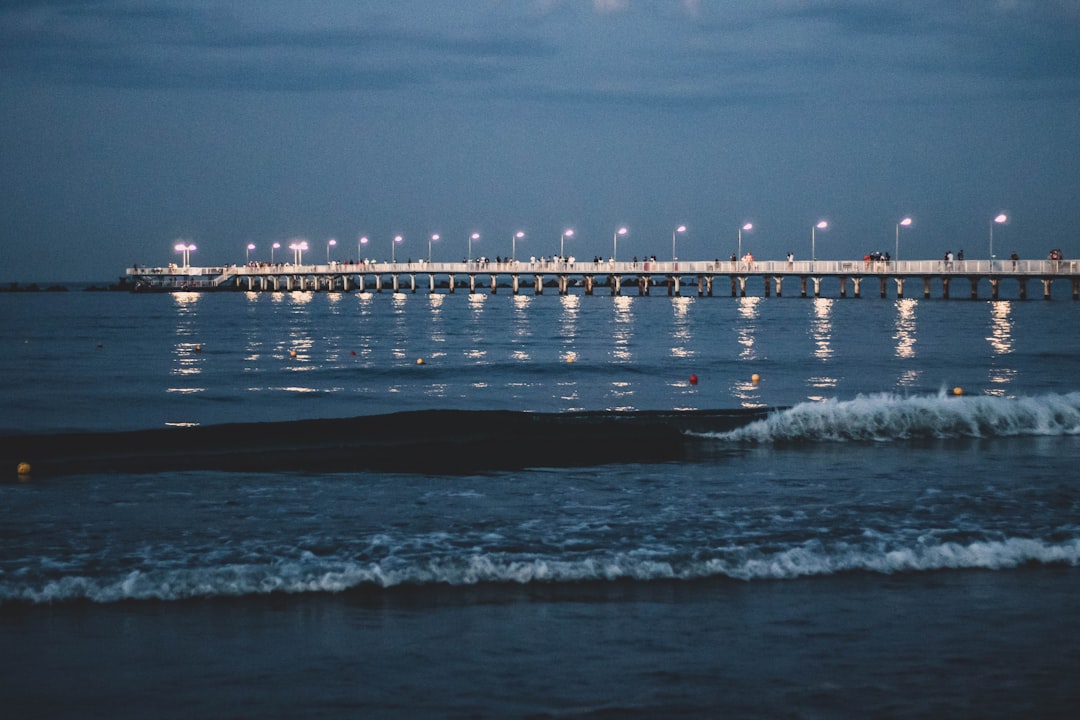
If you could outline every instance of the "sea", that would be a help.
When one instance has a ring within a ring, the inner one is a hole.
[[[141,294],[81,291],[0,293],[0,713],[15,718],[1073,718],[1080,704],[1080,304],[1056,288],[1054,299],[998,299],[842,297],[825,282],[820,297],[623,296],[522,292],[229,292]]]

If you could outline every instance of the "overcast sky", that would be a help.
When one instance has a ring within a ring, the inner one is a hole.
[[[670,257],[672,228],[685,223],[677,254],[686,260],[725,257],[735,250],[739,225],[754,222],[742,245],[761,259],[810,256],[810,225],[825,217],[832,226],[815,240],[818,259],[858,257],[871,250],[894,252],[896,222],[910,213],[916,224],[901,231],[900,258],[935,258],[963,248],[968,258],[986,258],[991,217],[1005,210],[1011,223],[994,231],[995,253],[1042,257],[1053,246],[1080,257],[1080,0],[236,0],[5,0],[0,12],[0,281],[113,280],[131,263],[162,264],[179,259],[171,248],[179,237],[196,243],[192,264],[243,263],[248,242],[257,245],[251,259],[268,260],[270,243],[304,236],[314,248],[305,259],[324,263],[327,239],[337,238],[334,259],[356,258],[359,235],[372,238],[365,255],[387,260],[394,233],[405,235],[398,257],[426,257],[429,235],[439,233],[434,260],[462,260],[470,233],[482,233],[473,254],[510,255],[512,233],[524,230],[517,256],[557,254],[563,228],[576,230],[566,249],[580,258],[610,255],[614,228],[628,226],[618,255]]]

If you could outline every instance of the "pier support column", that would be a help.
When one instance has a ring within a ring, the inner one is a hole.
[[[946,277],[942,277],[943,299],[949,299],[949,286],[952,278]]]
[[[770,287],[770,278],[767,276],[763,276],[764,286],[764,297],[769,298],[771,290]]]
[[[1051,299],[1051,291],[1052,279],[1048,278],[1042,278],[1042,282],[1044,290],[1044,299],[1049,300]]]
[[[558,274],[557,277],[557,287],[559,295],[564,295],[568,294],[568,276],[564,274]]]
[[[697,291],[698,297],[702,297],[704,293],[704,276],[699,275],[697,279],[698,288]]]
[[[435,287],[435,278],[434,274],[429,274],[429,293],[434,293],[436,288]]]
[[[976,300],[978,297],[978,277],[970,277],[971,289],[971,299]]]
[[[997,300],[999,296],[999,292],[1000,278],[989,278],[989,282],[991,290],[991,300]]]
[[[746,297],[746,288],[747,276],[738,276],[739,292],[739,297]]]
[[[782,297],[782,276],[775,276],[774,280],[777,298]]]
[[[903,279],[899,277],[893,278],[896,285],[896,291],[897,299],[903,299],[904,295],[904,283]]]
[[[821,277],[814,277],[810,279],[813,281],[814,289],[814,297],[816,298],[820,297],[820,289]]]
[[[706,281],[707,295],[711,298],[713,295],[713,280],[714,280],[713,276],[706,276]]]
[[[1071,280],[1072,290],[1072,299],[1075,301],[1080,299],[1080,279],[1075,279],[1075,278]]]
[[[844,275],[839,277],[840,289],[840,298],[847,298],[847,279]],[[858,287],[858,283],[856,283],[856,287]]]
[[[362,294],[366,292],[366,283],[365,276],[362,274],[358,275],[357,286],[358,291]]]
[[[543,295],[543,276],[539,274],[534,276],[535,295]]]
[[[594,276],[590,275],[586,275],[584,278],[584,291],[585,295],[589,296],[593,295],[594,281]]]
[[[491,294],[493,295],[497,294],[497,275],[493,274],[490,276],[491,282]]]
[[[518,295],[520,290],[520,276],[516,274],[511,275],[512,293],[514,295]]]
[[[611,289],[611,296],[621,296],[621,278],[617,275],[611,275],[609,278],[609,282]]]
[[[382,292],[382,282],[383,280],[382,275],[377,273],[375,276],[375,285],[377,294]]]
[[[415,273],[410,273],[410,280],[411,292],[415,295],[417,287],[416,282],[416,277]]]
[[[880,297],[883,299],[887,297],[887,279],[888,278],[884,277],[879,278],[880,282]]]
[[[731,276],[731,297],[737,297],[737,280],[736,276]]]
[[[1027,299],[1027,277],[1022,277],[1018,278],[1019,286],[1019,297],[1022,301]]]
[[[399,276],[396,272],[392,276],[392,285],[393,293],[398,293],[400,287]]]
[[[449,294],[454,294],[456,282],[455,275],[451,274],[448,277],[448,290]]]
[[[469,274],[469,294],[474,294],[476,286],[476,276],[473,274]]]
[[[928,276],[923,278],[924,285],[923,294],[925,299],[929,299],[931,296],[931,280]]]
[[[801,293],[801,297],[807,297],[807,276],[800,276]]]

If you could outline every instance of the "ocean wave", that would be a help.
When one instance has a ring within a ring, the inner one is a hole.
[[[730,431],[697,434],[701,436],[730,441],[760,443],[834,441],[886,441],[923,438],[947,439],[1022,436],[1059,436],[1080,434],[1080,393],[1013,398],[982,396],[952,396],[942,392],[932,396],[905,397],[893,394],[871,394],[844,401],[836,400],[800,404]]]
[[[628,552],[582,558],[524,558],[482,553],[467,557],[408,562],[393,560],[383,563],[333,562],[311,557],[265,564],[236,564],[210,568],[135,570],[114,578],[64,577],[39,584],[0,582],[0,605],[14,603],[43,604],[88,601],[98,603],[156,600],[161,601],[313,593],[336,593],[354,590],[382,590],[400,587],[553,584],[611,581],[655,582],[724,579],[746,581],[783,580],[863,571],[884,574],[971,569],[1004,570],[1030,565],[1080,565],[1080,539],[1054,543],[1028,538],[1013,538],[1002,540],[928,544],[905,548],[858,547],[845,544],[827,545],[815,540],[774,553],[742,548],[707,558],[665,558]]]

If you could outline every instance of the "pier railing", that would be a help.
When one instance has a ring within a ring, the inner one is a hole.
[[[179,280],[186,278],[217,287],[235,278],[249,276],[397,274],[547,274],[598,275],[613,274],[771,276],[903,276],[967,275],[1068,276],[1080,274],[1080,260],[906,260],[894,261],[832,260],[696,261],[559,261],[555,260],[446,262],[333,262],[325,264],[259,263],[240,265],[199,267],[170,265],[162,267],[137,266],[126,269],[128,276]]]

